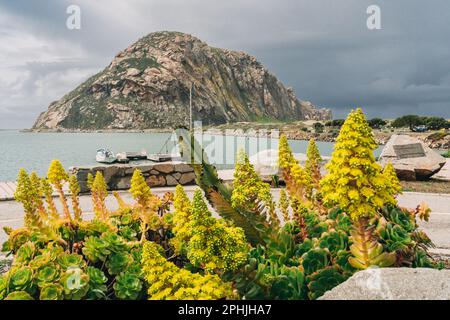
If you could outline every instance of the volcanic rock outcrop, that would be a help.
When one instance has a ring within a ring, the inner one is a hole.
[[[190,89],[192,85],[193,120],[201,120],[205,124],[218,124],[241,121],[294,120],[326,120],[332,117],[330,110],[317,108],[309,102],[298,100],[292,89],[287,88],[258,61],[247,53],[215,48],[190,35],[177,32],[158,32],[149,34],[118,54],[104,70],[93,76],[71,92],[49,106],[48,110],[40,115],[33,127],[34,130],[81,130],[120,129],[124,130],[162,128],[174,128],[189,125],[189,115]]]

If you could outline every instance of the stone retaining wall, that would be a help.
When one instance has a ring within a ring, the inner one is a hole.
[[[195,184],[195,175],[192,166],[182,162],[176,161],[160,163],[155,163],[150,161],[138,162],[140,163],[106,165],[87,167],[76,167],[70,168],[70,173],[76,176],[81,188],[81,192],[88,192],[87,179],[89,173],[95,175],[98,171],[102,173],[110,190],[126,190],[130,188],[130,184],[133,173],[136,169],[140,169],[145,177],[147,182],[150,187],[155,187],[176,186],[177,184],[186,185]]]

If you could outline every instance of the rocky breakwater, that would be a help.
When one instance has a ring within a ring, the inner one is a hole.
[[[140,169],[147,182],[150,187],[158,187],[175,186],[179,184],[184,185],[194,184],[195,176],[192,166],[182,162],[178,161],[159,163],[155,163],[148,161],[129,164],[118,164],[98,166],[78,167],[74,167],[70,168],[70,173],[76,176],[81,188],[81,192],[88,192],[89,190],[87,181],[89,173],[94,175],[98,172],[102,173],[108,186],[109,190],[126,190],[130,188],[131,180],[133,174],[136,169]]]

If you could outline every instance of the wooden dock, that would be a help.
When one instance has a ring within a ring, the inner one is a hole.
[[[14,194],[16,190],[17,186],[17,182],[0,182],[0,201],[7,201],[14,200]],[[68,188],[67,184],[63,186],[63,190],[65,194],[69,194]],[[53,196],[57,196],[56,192],[54,192]]]
[[[0,201],[10,200],[14,199],[14,193],[16,189],[17,185],[17,183],[15,182],[0,182]]]

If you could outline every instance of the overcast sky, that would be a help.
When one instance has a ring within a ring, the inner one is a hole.
[[[213,46],[246,51],[255,56],[287,86],[293,87],[299,99],[312,101],[316,105],[331,108],[336,118],[345,116],[348,111],[361,105],[368,115],[389,118],[402,114],[412,113],[450,117],[450,0],[421,1],[409,0],[386,1],[376,0],[231,0],[223,1],[201,0],[88,0],[75,1],[55,0],[40,1],[0,0],[0,128],[30,128],[40,112],[46,110],[50,102],[56,100],[93,74],[103,69],[119,51],[150,32],[168,30],[190,33]],[[66,26],[66,7],[76,3],[81,9],[81,30],[69,30]],[[369,30],[366,25],[367,16],[366,9],[371,3],[381,7],[381,30]]]

